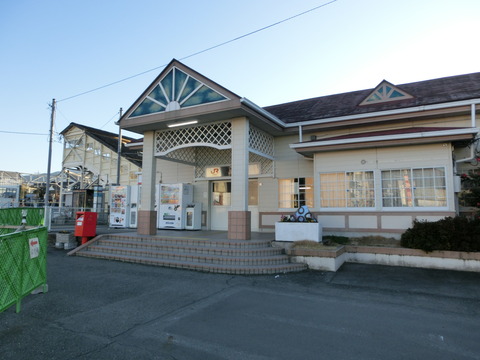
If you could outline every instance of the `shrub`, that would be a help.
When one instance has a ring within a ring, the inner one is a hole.
[[[436,222],[414,221],[413,226],[407,230],[401,237],[401,246],[409,248],[421,249],[427,252],[435,250],[464,251],[470,252],[473,251],[480,251],[480,220],[476,218],[472,220],[462,217],[448,217]]]
[[[323,236],[322,240],[324,244],[328,244],[333,243],[337,244],[342,245],[348,244],[350,239],[348,237],[342,236],[330,235],[326,235],[324,236]]]

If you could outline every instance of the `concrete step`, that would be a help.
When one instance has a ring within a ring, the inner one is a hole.
[[[162,259],[178,259],[184,261],[189,261],[202,263],[223,264],[258,265],[283,264],[288,262],[288,257],[280,254],[274,255],[266,255],[262,253],[256,254],[251,253],[248,255],[244,254],[240,255],[211,254],[200,252],[195,252],[195,248],[191,248],[191,252],[179,251],[173,247],[167,250],[134,248],[115,246],[102,245],[93,245],[89,246],[87,252],[92,251],[98,253],[103,253],[117,255],[117,254]]]
[[[109,256],[105,253],[100,253],[92,251],[77,253],[77,255],[82,256],[112,260],[144,264],[149,265],[161,266],[184,269],[206,272],[245,275],[274,274],[280,273],[295,272],[306,270],[305,264],[291,263],[272,265],[249,265],[223,264],[201,263],[190,261],[186,261],[175,259],[162,259],[147,257],[141,257],[117,254]]]
[[[263,247],[254,247],[250,248],[246,247],[239,247],[225,246],[221,243],[216,246],[211,246],[211,244],[190,244],[173,242],[139,241],[120,239],[105,239],[101,238],[94,246],[121,247],[127,249],[134,249],[156,251],[173,251],[177,252],[230,256],[255,256],[282,255],[285,251],[280,248],[274,248],[270,246],[269,242],[265,242]]]
[[[240,248],[244,249],[269,247],[270,241],[264,240],[250,240],[246,241],[242,240],[222,240],[203,238],[175,237],[149,237],[121,235],[106,234],[101,236],[98,240],[112,240],[120,242],[128,242],[138,244],[166,244],[170,245],[174,244],[181,245],[188,245],[209,247],[218,248]]]
[[[233,274],[272,274],[306,270],[306,266],[302,264],[290,263],[288,256],[284,254],[283,249],[273,248],[270,241],[262,240],[222,240],[199,238],[173,237],[169,238],[159,237],[148,237],[121,235],[102,235],[90,243],[74,252],[75,255],[137,263],[186,269],[209,272]]]

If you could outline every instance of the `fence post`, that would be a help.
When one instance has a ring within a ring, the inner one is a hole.
[[[46,209],[48,209],[48,224],[44,225],[46,226],[48,231],[52,230],[51,229],[52,217],[52,212],[53,210],[51,206],[50,206]]]
[[[21,309],[22,291],[23,293],[24,285],[24,281],[25,273],[24,275],[25,267],[25,258],[26,254],[24,252],[25,246],[23,246],[25,238],[25,237],[21,236],[24,238],[20,241],[22,241],[21,252],[20,250],[21,256],[20,263],[20,267],[19,271],[20,277],[19,285],[17,293],[18,296],[16,304],[16,313],[20,313]]]

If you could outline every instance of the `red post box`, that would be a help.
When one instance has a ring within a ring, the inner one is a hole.
[[[85,244],[89,238],[96,236],[97,213],[95,212],[82,211],[84,212],[77,212],[76,215],[75,227],[75,231],[74,235],[82,238],[81,240],[81,244]]]

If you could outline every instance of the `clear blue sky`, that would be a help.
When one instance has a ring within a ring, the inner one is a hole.
[[[328,0],[254,0],[232,1],[222,0],[144,1],[112,0],[2,0],[0,4],[0,77],[1,81],[0,98],[2,107],[0,127],[0,170],[30,173],[46,172],[51,99],[61,100],[154,68],[158,69],[115,85],[58,103],[55,130],[59,134],[71,121],[116,133],[119,107],[127,109],[172,58],[181,59],[189,55],[243,35],[328,2]],[[397,84],[480,71],[480,49],[478,39],[480,32],[480,0],[404,0],[400,1],[370,0],[338,0],[322,8],[239,40],[182,61],[209,78],[261,106],[271,105],[307,98],[375,87],[383,79]],[[62,146],[57,136],[53,148],[52,171],[61,169]],[[15,134],[8,132],[31,133],[46,135]]]

